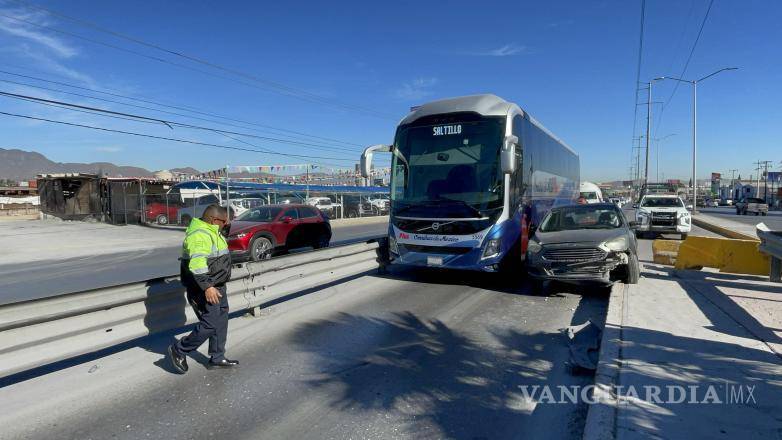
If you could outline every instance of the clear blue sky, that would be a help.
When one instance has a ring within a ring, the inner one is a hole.
[[[629,172],[641,0],[592,1],[434,2],[223,2],[179,1],[155,2],[41,1],[40,5],[158,45],[251,74],[259,78],[316,95],[316,103],[276,93],[250,80],[220,78],[150,60],[6,17],[14,17],[229,77],[223,73],[101,32],[9,0],[0,1],[0,69],[183,106],[304,133],[347,141],[339,150],[308,149],[303,146],[248,139],[252,144],[280,152],[349,160],[310,160],[348,165],[359,156],[360,146],[391,141],[395,124],[413,105],[439,98],[490,92],[516,102],[580,153],[584,179],[603,180],[627,178]],[[782,117],[782,60],[779,43],[782,39],[782,2],[716,0],[685,77],[696,78],[728,65],[741,68],[712,78],[699,85],[699,177],[737,167],[744,178],[758,159],[782,160],[778,131]],[[191,146],[0,116],[0,147],[38,151],[57,161],[106,161],[155,169],[189,166],[204,170],[223,166],[301,163],[304,159]],[[648,1],[641,81],[663,75],[679,76],[710,0]],[[215,133],[105,118],[0,97],[0,111],[239,147],[254,148]],[[691,165],[690,86],[682,85],[665,110],[656,137],[677,133],[664,141],[659,171],[666,178],[688,178]],[[216,124],[0,82],[0,90],[211,126]],[[656,84],[654,100],[668,101],[674,82]],[[636,135],[645,123],[645,108],[640,107]],[[1,74],[0,79],[45,84]],[[341,104],[362,107],[351,112],[340,108]],[[656,175],[653,148],[650,175]],[[368,115],[365,107],[385,116]],[[310,139],[312,143],[334,145],[326,141]]]

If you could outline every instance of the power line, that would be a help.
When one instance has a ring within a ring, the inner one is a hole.
[[[684,78],[686,72],[693,55],[696,49],[709,15],[711,9],[715,0],[710,0],[710,1],[696,37],[683,68],[678,78]],[[661,124],[663,112],[675,95],[680,85],[680,81],[676,81],[673,91],[662,107],[660,113],[657,126],[658,130]]]
[[[126,35],[98,25],[89,21],[69,16],[31,2],[16,0],[12,1],[46,12],[52,15],[127,41],[163,52],[168,54],[240,77],[247,79],[264,86],[264,88],[285,95],[300,99],[332,106],[355,112],[362,113],[381,118],[393,118],[393,117],[366,107],[345,103],[276,82],[263,79],[251,74],[235,69],[223,66],[195,56],[168,49],[156,44],[147,42],[138,38]],[[181,65],[155,57],[122,48],[121,50],[182,67]],[[36,26],[46,27],[59,32],[63,32],[53,28],[13,17],[9,17]],[[115,48],[119,47],[103,43],[98,43]],[[70,35],[85,39],[75,34]],[[87,41],[97,42],[88,38]]]
[[[632,136],[634,139],[636,135],[637,125],[638,99],[638,95],[642,62],[645,18],[645,8],[646,0],[641,0],[641,11],[640,26],[639,43],[636,78],[634,88],[635,92],[634,103],[634,122]]]
[[[290,133],[310,138],[346,145],[358,146],[363,148],[365,145],[337,139],[315,135],[308,134],[303,132],[276,127],[264,124],[246,121],[230,117],[208,112],[188,106],[168,104],[152,100],[129,96],[114,92],[110,92],[76,85],[70,83],[59,81],[55,81],[39,77],[0,70],[0,73],[14,76],[87,91],[154,105],[162,107],[185,111],[248,125],[255,126],[285,133]],[[246,127],[188,115],[184,115],[177,113],[170,113],[176,115],[213,122],[240,128],[249,129]],[[130,105],[125,103],[114,101],[106,101],[126,105]],[[28,84],[19,83],[31,87],[40,87]],[[90,97],[93,99],[101,99],[96,97]],[[156,109],[150,109],[156,111],[164,111]],[[149,109],[148,107],[140,107],[142,108]]]
[[[0,94],[11,97],[42,102],[46,102],[63,106],[80,108],[109,114],[111,113],[136,119],[147,119],[188,128],[198,128],[216,132],[218,131],[265,140],[267,141],[300,146],[307,148],[330,151],[343,151],[356,154],[356,150],[340,148],[335,146],[315,144],[306,142],[262,136],[246,133],[242,133],[198,126],[163,119],[151,118],[145,116],[133,115],[97,108],[68,103],[6,92],[0,92]],[[0,79],[0,82],[4,82],[56,92],[114,103],[170,114],[187,117],[187,115],[171,112],[159,110],[147,107],[130,104],[125,104],[121,102],[55,89],[12,81]],[[195,118],[203,120],[205,118]]]
[[[0,82],[2,82],[59,93],[100,101],[122,105],[130,107],[153,111],[166,114],[184,117],[194,119],[235,127],[252,130],[254,129],[238,125],[226,123],[207,118],[198,117],[139,105],[98,97],[47,87],[26,83],[8,80],[0,79]],[[356,153],[355,149],[342,148],[330,145],[315,144],[310,142],[296,141],[285,139],[266,137],[267,140],[284,143],[294,143],[300,145],[307,145],[317,149],[338,150],[352,153]]]
[[[0,115],[4,115],[9,116],[58,124],[95,130],[115,133],[147,138],[197,145],[225,149],[252,152],[308,159],[318,159],[338,161],[345,161],[356,162],[349,159],[343,159],[335,158],[293,154],[276,152],[268,150],[258,150],[232,146],[202,142],[198,141],[160,136],[94,126],[55,120],[7,112],[0,111]]]

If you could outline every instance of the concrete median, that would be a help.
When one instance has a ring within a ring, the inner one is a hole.
[[[710,267],[717,268],[722,272],[762,275],[769,275],[769,258],[758,250],[759,241],[727,238],[721,238],[690,236],[680,245],[675,265],[676,269],[700,269],[704,267]]]

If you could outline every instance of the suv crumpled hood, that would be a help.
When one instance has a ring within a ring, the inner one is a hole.
[[[612,229],[584,229],[548,232],[536,231],[534,236],[538,242],[542,245],[573,243],[592,244],[597,247],[602,242],[627,235],[626,229],[623,227]]]

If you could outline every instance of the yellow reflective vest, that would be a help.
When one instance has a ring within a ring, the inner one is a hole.
[[[227,243],[225,239],[221,234],[218,226],[207,223],[197,218],[192,220],[186,231],[182,252],[181,277],[187,287],[197,287],[201,290],[205,290],[210,287],[218,287],[223,285],[230,279],[231,271],[231,261]]]

